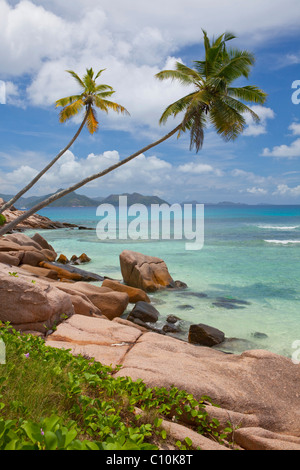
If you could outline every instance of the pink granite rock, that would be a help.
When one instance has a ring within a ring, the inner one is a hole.
[[[52,328],[54,324],[58,324],[65,316],[69,316],[73,314],[74,310],[70,297],[44,280],[37,278],[32,278],[29,273],[18,268],[14,268],[13,273],[5,264],[0,264],[0,320],[4,322],[10,322],[14,328],[24,331],[29,330],[44,332]]]
[[[148,292],[153,292],[171,285],[173,285],[174,282],[164,261],[159,258],[145,255],[134,251],[124,250],[120,255],[120,262],[121,272],[125,283],[130,286],[138,288]]]

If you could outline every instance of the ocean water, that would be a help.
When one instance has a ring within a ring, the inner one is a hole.
[[[119,256],[122,250],[127,249],[162,258],[166,263],[173,279],[185,282],[189,288],[184,290],[165,290],[151,295],[151,299],[160,313],[159,324],[164,324],[165,318],[172,313],[182,320],[180,337],[186,340],[189,324],[203,323],[222,330],[228,340],[220,348],[228,352],[240,353],[245,350],[254,349],[265,349],[289,357],[293,356],[295,341],[300,341],[300,206],[204,206],[204,247],[200,250],[188,252],[185,248],[186,240],[99,240],[95,229],[100,218],[96,216],[96,208],[46,208],[39,213],[55,220],[69,222],[88,227],[94,230],[61,229],[52,231],[46,230],[40,232],[54,247],[58,254],[62,253],[69,257],[85,252],[92,260],[84,269],[117,279],[122,280],[119,262]],[[124,316],[132,309],[131,304]]]

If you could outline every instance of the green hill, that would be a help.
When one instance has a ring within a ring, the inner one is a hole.
[[[111,204],[115,206],[119,206],[119,194],[112,194],[105,198],[102,197],[90,198],[84,195],[81,195],[75,192],[73,192],[65,196],[50,204],[49,207],[96,207],[100,204],[104,203]],[[130,193],[125,193],[121,196],[127,196],[127,204],[130,205],[138,203],[148,206],[152,204],[159,204],[168,203],[162,199],[156,196],[145,196],[138,193],[128,194]],[[29,209],[35,205],[56,193],[52,193],[39,197],[35,196],[27,197],[22,197],[16,202],[15,207],[18,209]],[[10,195],[0,194],[0,197],[7,201],[13,197]],[[61,191],[60,188],[57,192]]]
[[[142,204],[146,206],[150,206],[152,204],[161,204],[165,203],[167,204],[169,203],[162,199],[157,196],[145,196],[138,193],[128,194],[130,193],[124,193],[122,194],[113,194],[103,199],[101,202],[102,203],[110,204],[115,205],[119,205],[119,196],[127,196],[127,205],[132,205],[137,203]]]

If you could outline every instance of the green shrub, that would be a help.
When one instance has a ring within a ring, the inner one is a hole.
[[[6,346],[6,357],[5,364],[0,364],[0,450],[60,450],[65,449],[88,450],[156,450],[161,441],[168,439],[166,431],[161,428],[162,419],[171,419],[179,422],[182,414],[188,415],[194,422],[194,429],[200,433],[220,440],[222,436],[215,431],[219,423],[209,421],[204,404],[210,398],[206,397],[199,401],[189,394],[174,387],[168,389],[161,387],[148,388],[141,379],[134,381],[128,377],[113,377],[114,372],[121,368],[112,369],[92,359],[81,356],[73,356],[70,351],[46,346],[43,339],[30,334],[26,335],[16,331],[10,325],[0,323],[0,338]],[[143,415],[137,415],[136,408],[143,409]],[[192,443],[185,441],[184,446]]]
[[[2,226],[6,223],[6,219],[4,215],[2,214],[0,214],[0,226]]]

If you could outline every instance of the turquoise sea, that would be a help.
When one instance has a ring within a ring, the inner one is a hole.
[[[40,232],[54,247],[59,254],[63,253],[68,257],[85,252],[92,260],[84,269],[121,280],[119,261],[119,255],[124,249],[128,249],[159,257],[165,261],[173,278],[181,280],[188,285],[188,289],[180,291],[163,291],[150,295],[161,315],[160,320],[161,324],[168,314],[174,314],[182,319],[182,338],[186,340],[189,323],[203,323],[222,330],[229,340],[222,348],[229,352],[241,352],[248,349],[266,349],[285,356],[291,357],[294,351],[293,343],[300,339],[300,206],[222,206],[205,206],[204,229],[205,236],[203,249],[196,251],[185,251],[185,240],[98,240],[95,230],[62,229],[50,231],[46,230]],[[85,208],[46,208],[39,213],[55,220],[74,223],[95,229],[100,218],[96,216],[96,208]]]

